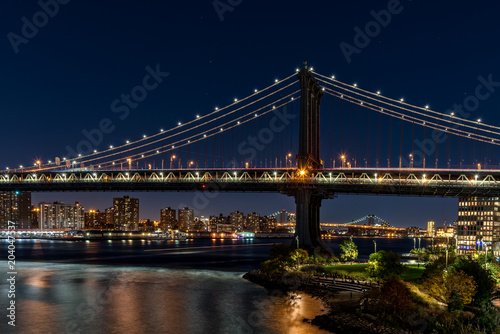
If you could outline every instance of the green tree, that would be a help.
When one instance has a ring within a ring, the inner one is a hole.
[[[384,305],[384,308],[392,312],[403,313],[411,309],[413,305],[413,297],[409,288],[404,282],[397,278],[389,278],[383,285],[381,289],[381,301]]]
[[[339,247],[340,247],[340,257],[342,261],[353,260],[357,259],[358,255],[358,250],[356,245],[352,239],[348,238],[342,240]]]
[[[498,262],[494,261],[490,262],[487,267],[490,274],[496,283],[497,287],[498,286],[500,285],[500,265]]]
[[[261,269],[266,272],[282,272],[295,265],[296,265],[296,261],[291,257],[293,250],[290,245],[282,244],[276,244],[271,247],[269,258],[270,259],[261,264]]]
[[[396,277],[400,277],[404,273],[405,268],[400,262],[400,256],[392,252],[387,252],[382,250],[378,252],[371,254],[369,260],[367,270],[370,276],[382,279],[387,279]]]
[[[496,283],[491,272],[491,271],[485,269],[482,263],[479,262],[471,257],[461,256],[463,257],[458,257],[450,268],[450,269],[458,271],[462,271],[466,274],[472,277],[477,286],[476,294],[473,296],[474,304],[478,305],[481,304],[490,302]]]
[[[437,271],[443,272],[446,268],[446,254],[441,252],[432,254],[426,251],[427,263],[426,263],[424,272],[422,276],[425,280],[431,274]],[[456,258],[453,254],[449,254],[448,263],[453,264]]]
[[[500,285],[500,264],[493,255],[494,254],[489,253],[488,255],[486,268],[489,274],[495,282],[497,286]],[[484,267],[485,267],[485,255],[483,254],[479,254],[476,256],[475,254],[474,258]]]
[[[460,270],[451,270],[445,277],[444,286],[445,284],[445,298],[448,304],[450,309],[461,309],[461,307],[454,306],[450,307],[450,304],[453,305],[453,302],[458,300],[464,305],[470,304],[472,301],[472,297],[476,294],[477,285],[475,282],[473,277],[467,274]]]
[[[303,249],[297,249],[291,253],[290,254],[291,259],[297,266],[297,270],[299,269],[298,267],[300,264],[304,264],[305,262],[309,257],[309,255],[307,251]],[[298,262],[297,260],[298,258]]]
[[[289,257],[290,254],[293,250],[291,246],[286,244],[281,243],[279,244],[275,244],[271,247],[270,252],[269,258],[270,260],[279,259],[283,259]]]
[[[432,297],[440,301],[444,301],[444,277],[443,270],[435,269],[427,275],[422,284],[424,290]]]

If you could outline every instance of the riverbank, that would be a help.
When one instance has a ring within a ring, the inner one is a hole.
[[[327,314],[319,315],[312,319],[304,319],[304,321],[325,330],[338,334],[350,334],[354,333],[369,334],[381,333],[398,334],[411,334],[416,332],[393,328],[377,323],[376,318],[369,315],[363,315],[358,311],[361,299],[364,295],[362,292],[342,291],[338,289],[334,289],[329,285],[318,283],[310,274],[293,272],[285,273],[267,273],[261,270],[254,270],[244,275],[243,278],[260,285],[271,291],[271,294],[276,294],[277,290],[283,293],[294,291],[300,291],[319,299],[328,307]]]

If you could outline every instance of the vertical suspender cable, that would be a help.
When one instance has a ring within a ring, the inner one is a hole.
[[[403,150],[403,119],[401,119],[400,137],[400,145],[399,164],[399,168],[402,168],[402,164]]]
[[[376,134],[377,132],[377,137],[376,142],[377,140],[376,146],[377,144],[376,153],[376,166],[379,167],[381,166],[381,129],[380,131],[381,123],[380,125],[381,121],[380,119],[381,117],[380,113],[377,112],[376,115],[377,125]]]
[[[426,149],[425,151],[426,144],[425,146],[426,138],[426,128],[427,127],[423,126],[423,141],[422,145],[423,155],[423,168],[425,168],[426,158]]]
[[[415,156],[414,158],[414,133],[415,123],[413,120],[412,125],[412,132],[411,149],[411,161],[413,162],[414,160]],[[412,162],[412,167],[413,169],[413,164]]]
[[[388,141],[387,162],[387,167],[389,168],[391,167],[392,143],[392,118],[389,118],[389,126]]]

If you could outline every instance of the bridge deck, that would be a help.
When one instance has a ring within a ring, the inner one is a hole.
[[[356,194],[382,194],[428,196],[495,196],[500,195],[500,170],[441,170],[395,169],[351,168],[348,169],[314,170],[302,175],[295,169],[285,169],[191,170],[132,170],[128,171],[106,170],[82,170],[47,172],[13,172],[0,175],[0,191],[110,191],[211,191],[234,192],[279,192],[291,194],[299,187],[306,186],[323,193],[327,196],[337,193]]]

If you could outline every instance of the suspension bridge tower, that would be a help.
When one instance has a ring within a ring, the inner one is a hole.
[[[296,158],[298,170],[297,175],[299,181],[295,186],[291,194],[295,197],[296,207],[296,230],[295,234],[299,242],[299,247],[311,250],[319,248],[325,249],[321,239],[320,228],[320,209],[322,200],[330,196],[317,187],[311,182],[307,180],[312,177],[313,170],[321,169],[323,165],[320,155],[320,104],[323,93],[318,83],[312,74],[305,61],[303,68],[299,71],[298,78],[300,82],[301,90],[300,124],[299,135],[299,150]]]

